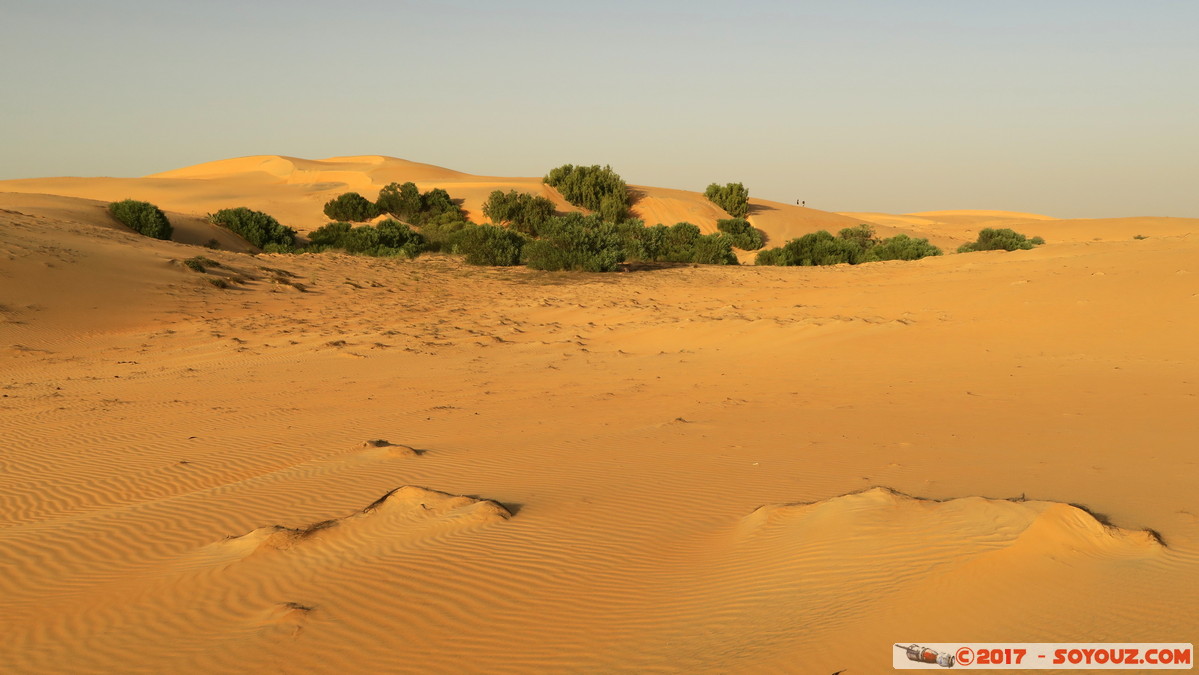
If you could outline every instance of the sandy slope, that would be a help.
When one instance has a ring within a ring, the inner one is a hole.
[[[957,217],[1037,223],[1050,244],[1036,250],[827,268],[680,268],[624,274],[578,275],[468,267],[447,256],[400,261],[333,256],[253,256],[138,238],[104,219],[107,182],[78,180],[70,198],[0,194],[0,650],[8,673],[198,672],[678,672],[875,673],[889,670],[892,643],[912,641],[1199,641],[1199,504],[1197,500],[1199,243],[1196,220],[1065,221],[960,213],[894,217],[952,239]],[[149,179],[161,201],[201,208],[214,186],[199,174]],[[215,180],[243,203],[291,188],[253,177],[239,183]],[[653,209],[698,208],[674,191],[647,190]],[[177,263],[199,253],[221,263],[200,274]],[[499,182],[445,175],[480,193]],[[210,286],[208,276],[241,281],[228,291]],[[270,181],[295,169],[268,162]],[[341,161],[378,171],[375,157]]]

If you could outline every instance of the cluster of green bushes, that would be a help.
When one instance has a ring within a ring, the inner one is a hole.
[[[346,192],[324,204],[324,214],[334,221],[349,222],[364,222],[386,214],[406,223],[422,225],[432,221],[466,220],[465,216],[447,192],[441,188],[434,188],[422,194],[412,181],[401,184],[393,182],[382,188],[375,202],[371,202],[357,192]]]
[[[211,223],[226,228],[237,234],[251,244],[267,252],[289,252],[295,247],[296,233],[294,229],[282,225],[274,218],[268,214],[243,207],[229,209],[224,209],[208,216]]]
[[[156,205],[146,202],[127,199],[122,201],[109,204],[108,210],[114,219],[142,235],[158,239],[169,240],[173,232],[173,228],[164,213]]]
[[[823,230],[794,239],[779,247],[759,252],[755,260],[755,265],[802,266],[833,265],[844,263],[854,264],[887,260],[916,260],[925,257],[942,255],[941,250],[924,239],[900,235],[882,240],[875,238],[873,228],[865,224],[855,227],[842,229],[836,237]]]
[[[530,236],[537,236],[538,230],[554,213],[554,203],[543,197],[511,190],[506,193],[501,190],[495,190],[489,196],[482,209],[484,215],[496,224],[506,224],[509,228]]]
[[[1010,251],[1031,249],[1035,246],[1045,244],[1044,239],[1038,236],[1029,238],[1025,235],[1008,228],[995,229],[991,228],[985,228],[979,232],[977,240],[963,245],[958,248],[957,253],[965,253],[978,251],[1001,250]]]
[[[713,183],[707,187],[704,194],[707,199],[721,208],[734,218],[744,218],[748,213],[748,190],[740,183],[729,183],[723,186]]]
[[[509,229],[488,225],[466,227],[452,237],[452,251],[465,255],[467,263],[489,265],[526,265],[534,269],[554,271],[563,270],[598,272],[614,271],[622,262],[631,261],[718,264],[737,264],[730,239],[723,234],[701,235],[699,228],[689,223],[679,223],[670,227],[661,224],[646,228],[640,219],[611,224],[594,214],[569,213],[547,219],[539,229],[537,237],[530,237]]]
[[[414,231],[407,225],[393,219],[388,219],[373,226],[363,225],[356,227],[346,222],[333,222],[319,228],[308,235],[309,244],[298,252],[320,252],[328,250],[339,250],[352,254],[376,256],[400,256],[414,258],[426,249],[426,239],[419,233]]]
[[[618,223],[625,220],[630,204],[627,185],[623,179],[608,166],[576,166],[567,164],[551,170],[542,181],[554,188],[570,203],[594,212],[604,221]]]
[[[726,234],[736,248],[749,251],[761,249],[765,244],[765,239],[762,233],[751,225],[745,218],[720,219],[716,224],[719,231]]]
[[[736,255],[732,252],[733,240],[722,234],[702,235],[699,228],[691,223],[681,222],[669,227],[661,224],[646,228],[641,220],[632,220],[621,224],[619,229],[627,259],[648,262],[715,264],[737,264]]]

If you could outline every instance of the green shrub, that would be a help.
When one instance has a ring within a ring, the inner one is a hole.
[[[734,247],[749,251],[761,249],[765,243],[764,235],[743,218],[717,220],[717,229],[726,234]]]
[[[445,190],[440,188],[434,188],[423,194],[421,198],[422,206],[421,215],[423,221],[440,216],[447,213],[460,213],[460,209]]]
[[[837,238],[854,243],[864,250],[870,249],[877,244],[879,240],[874,235],[874,231],[873,227],[867,224],[861,224],[857,226],[840,230]]]
[[[1035,246],[1044,244],[1044,240],[1039,237],[1029,238],[1008,228],[995,229],[987,228],[980,231],[977,240],[959,247],[957,252],[962,253],[979,251],[1000,250],[1010,251],[1031,249]]]
[[[381,213],[388,214],[406,222],[414,222],[420,213],[422,208],[421,195],[416,185],[410,181],[402,184],[393,182],[384,187],[379,193],[376,203],[377,210]]]
[[[127,199],[122,201],[109,204],[108,209],[114,219],[138,233],[148,237],[165,240],[169,240],[173,232],[173,228],[164,213],[151,203]]]
[[[627,186],[623,179],[608,166],[576,166],[568,164],[551,170],[542,181],[554,188],[570,203],[592,211],[605,221],[615,223],[624,221],[630,204]]]
[[[594,272],[614,271],[624,259],[625,249],[620,232],[615,224],[603,221],[598,215],[571,214],[550,218],[542,227],[540,232],[541,238],[528,242],[524,247],[524,257],[529,268],[544,270],[570,270]]]
[[[729,183],[723,186],[713,183],[708,186],[704,194],[707,199],[721,208],[734,218],[744,218],[748,213],[748,190],[740,183]]]
[[[757,266],[784,266],[783,257],[781,246],[770,249],[766,249],[759,251],[755,258],[754,264]]]
[[[502,266],[512,266],[521,264],[521,254],[527,240],[519,233],[509,229],[492,225],[467,225],[455,238],[457,252],[463,254],[467,263],[475,265]]]
[[[497,224],[507,224],[510,228],[527,235],[536,236],[538,228],[554,214],[554,203],[543,197],[511,190],[506,193],[500,190],[495,190],[489,196],[482,209],[484,215]]]
[[[381,215],[378,207],[357,192],[347,192],[331,200],[324,205],[324,214],[333,220],[359,222],[366,221]]]
[[[456,214],[443,214],[427,221],[421,227],[421,233],[425,236],[428,249],[446,252],[456,252],[456,247],[461,234],[467,229],[475,226]]]
[[[790,241],[781,247],[759,252],[755,259],[755,265],[798,266],[829,265],[845,263],[853,264],[887,260],[914,260],[929,256],[941,255],[941,250],[930,244],[926,239],[912,238],[903,234],[884,240],[877,239],[871,226],[864,224],[855,227],[842,229],[836,238],[826,231],[818,231]]]
[[[729,237],[723,234],[713,234],[699,237],[694,244],[693,262],[700,264],[723,265],[738,265],[738,259],[732,250],[733,244]]]
[[[354,228],[350,223],[342,222],[330,223],[310,233],[308,250],[314,252],[329,250],[341,250],[351,254],[375,256],[402,256],[413,258],[426,249],[426,243],[424,237],[404,224],[392,219],[388,219],[375,225],[362,225]]]
[[[755,258],[755,264],[768,264],[786,266],[802,266],[831,265],[845,263],[856,264],[863,261],[865,253],[857,242],[847,239],[838,238],[823,230],[791,240],[778,249],[774,249],[777,253],[763,251]]]
[[[869,249],[867,256],[867,261],[906,260],[916,260],[926,257],[943,255],[941,249],[929,243],[927,239],[921,238],[912,238],[904,234],[900,234],[884,240]]]
[[[292,228],[283,226],[270,215],[243,207],[230,209],[223,209],[214,214],[209,214],[209,220],[214,224],[224,227],[237,234],[254,246],[263,249],[270,243],[294,248],[296,233]]]

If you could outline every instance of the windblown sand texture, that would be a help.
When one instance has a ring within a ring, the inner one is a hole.
[[[1011,227],[1049,242],[1036,250],[821,268],[677,267],[598,276],[472,267],[440,254],[409,261],[337,255],[247,255],[248,246],[203,220],[218,208],[249,205],[305,232],[324,223],[321,204],[348,189],[369,197],[392,180],[445,188],[481,222],[481,203],[494,188],[532,191],[570,208],[538,179],[480,177],[394,159],[249,157],[134,179],[57,178],[0,182],[0,656],[5,673],[875,673],[888,672],[895,642],[1199,642],[1199,219],[1068,220],[997,211],[840,215],[755,199],[751,219],[776,245],[806,232],[871,222],[883,236],[904,232],[952,249],[984,227]],[[637,186],[635,211],[650,223],[690,221],[711,232],[721,214],[697,193]],[[177,242],[157,242],[128,232],[106,216],[105,204],[125,197],[155,202],[173,219]],[[201,274],[179,263],[197,254],[220,262]],[[205,277],[230,279],[234,287],[218,290]],[[215,237],[223,251],[196,247]]]

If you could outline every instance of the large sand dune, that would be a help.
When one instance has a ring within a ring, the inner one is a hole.
[[[408,261],[336,255],[246,255],[224,238],[220,251],[195,247],[213,236],[202,215],[223,205],[261,208],[302,229],[323,223],[319,205],[338,192],[406,180],[445,188],[475,213],[490,189],[527,189],[560,199],[537,180],[480,177],[378,156],[315,161],[258,157],[217,162],[140,179],[42,179],[0,182],[0,648],[6,673],[405,672],[876,673],[889,671],[894,642],[1199,642],[1199,467],[1194,452],[1199,436],[1199,219],[1151,218],[1082,221],[991,211],[838,215],[756,200],[750,217],[775,240],[861,222],[953,244],[984,227],[1012,227],[1050,242],[1036,250],[821,268],[685,267],[604,276],[471,267],[437,254]],[[180,242],[160,242],[131,234],[107,218],[106,201],[128,197],[154,201],[177,221]],[[639,213],[651,221],[689,221],[710,229],[719,214],[695,192],[637,187]],[[200,253],[220,264],[198,273],[178,262]],[[205,281],[217,277],[239,281],[224,291]]]

